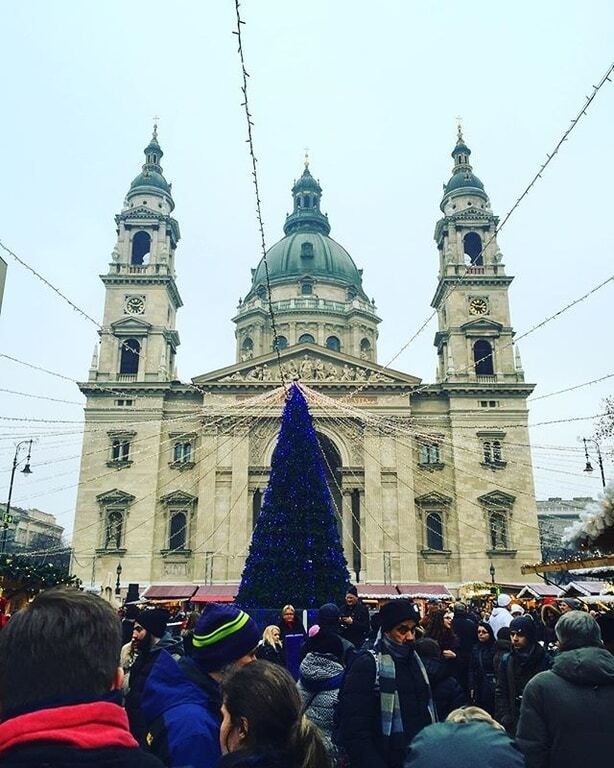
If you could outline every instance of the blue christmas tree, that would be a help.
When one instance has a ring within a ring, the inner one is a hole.
[[[327,602],[341,600],[350,579],[337,528],[332,498],[325,477],[322,454],[305,397],[297,384],[292,384],[282,417],[281,429],[273,456],[269,483],[264,494],[262,508],[254,531],[236,602],[245,607],[278,608],[291,602],[298,607],[314,607]]]

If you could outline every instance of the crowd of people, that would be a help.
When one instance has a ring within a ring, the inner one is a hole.
[[[178,768],[461,768],[576,768],[581,758],[607,761],[614,752],[614,655],[611,614],[594,616],[572,599],[529,611],[509,596],[501,593],[490,611],[460,602],[449,604],[434,601],[422,611],[411,599],[390,600],[372,616],[351,585],[342,605],[324,604],[307,631],[293,605],[284,605],[278,621],[261,631],[251,616],[234,604],[208,604],[202,612],[172,617],[165,609],[127,606],[122,621],[103,599],[68,588],[48,589],[14,615],[0,633],[0,766],[27,768],[35,766]],[[299,648],[299,664],[291,675],[290,648]]]

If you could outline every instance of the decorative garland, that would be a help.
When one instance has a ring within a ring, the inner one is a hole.
[[[44,589],[59,585],[79,586],[81,582],[76,576],[70,575],[68,570],[50,563],[44,564],[37,563],[31,558],[25,555],[0,554],[0,583],[4,597],[9,599],[20,592],[32,596]]]

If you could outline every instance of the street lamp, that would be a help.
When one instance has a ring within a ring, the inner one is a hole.
[[[591,462],[590,462],[587,444],[589,442],[594,444],[596,448],[602,483],[604,490],[606,486],[606,481],[604,471],[603,460],[600,448],[600,444],[593,438],[583,438],[586,462],[584,472],[591,473],[594,471]]]
[[[11,474],[8,494],[8,498],[5,511],[2,520],[2,533],[0,547],[0,555],[5,553],[8,529],[9,524],[13,521],[10,514],[12,494],[15,475],[17,467],[20,462],[19,455],[22,447],[28,446],[26,459],[24,468],[20,471],[27,476],[33,472],[30,467],[31,451],[33,439],[21,441],[16,445]]]
[[[118,596],[120,595],[120,579],[122,571],[122,567],[121,562],[117,565],[116,571],[117,577],[115,591],[115,595]]]
[[[495,576],[496,570],[494,565],[492,561],[491,560],[489,571],[491,578],[491,582],[494,586],[495,582]]]

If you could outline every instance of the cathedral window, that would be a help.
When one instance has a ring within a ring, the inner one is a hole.
[[[151,237],[146,231],[139,231],[134,236],[132,241],[131,260],[131,265],[139,266],[147,264],[151,249]]]
[[[275,340],[273,344],[273,349],[280,351],[288,347],[288,341],[286,337],[282,335],[278,335]]]
[[[326,341],[326,347],[334,351],[339,352],[341,351],[341,343],[339,338],[335,336],[329,336]]]
[[[464,251],[466,263],[472,266],[483,266],[482,241],[479,235],[474,232],[468,232],[463,239]]]
[[[261,511],[262,501],[262,493],[258,488],[254,492],[252,499],[252,520],[253,528],[256,528],[257,521]]]
[[[305,343],[309,343],[314,344],[315,342],[315,338],[310,334],[306,333],[301,335],[298,340],[299,345],[300,344]]]
[[[125,463],[129,461],[130,451],[130,440],[117,438],[111,441],[111,461],[118,463]]]
[[[251,359],[253,356],[253,343],[252,339],[248,336],[243,340],[241,348],[241,358],[243,361]]]
[[[503,549],[503,550],[508,549],[508,540],[507,521],[505,515],[500,512],[489,512],[489,520],[490,542],[492,550]]]
[[[487,440],[483,442],[483,463],[492,466],[504,466],[505,464],[502,452],[502,444],[500,440]]]
[[[478,339],[475,343],[473,348],[475,372],[477,376],[486,375],[494,375],[493,354],[493,350],[490,342],[485,339]]]
[[[301,244],[301,257],[306,258],[312,258],[314,255],[314,250],[313,243],[306,241]]]
[[[169,525],[169,534],[168,549],[171,551],[183,551],[186,549],[187,529],[187,514],[183,511],[176,511],[171,513]]]
[[[422,465],[437,465],[441,464],[440,447],[439,443],[424,442],[419,443],[419,463]]]
[[[444,550],[443,526],[441,513],[436,512],[432,512],[426,515],[426,537],[427,549],[431,550],[440,551]]]
[[[192,443],[189,441],[181,441],[176,443],[175,443],[173,451],[173,460],[175,464],[183,464],[192,463]]]
[[[360,343],[360,355],[361,359],[370,360],[371,358],[371,344],[368,338],[363,338]]]
[[[122,547],[124,528],[124,515],[125,511],[120,509],[111,509],[107,511],[104,535],[104,548],[108,550],[116,550]]]
[[[309,295],[313,293],[313,285],[309,282],[303,282],[301,285],[301,294],[304,295]]]
[[[139,360],[141,348],[139,341],[133,338],[125,340],[121,342],[120,374],[134,375],[138,374]]]

